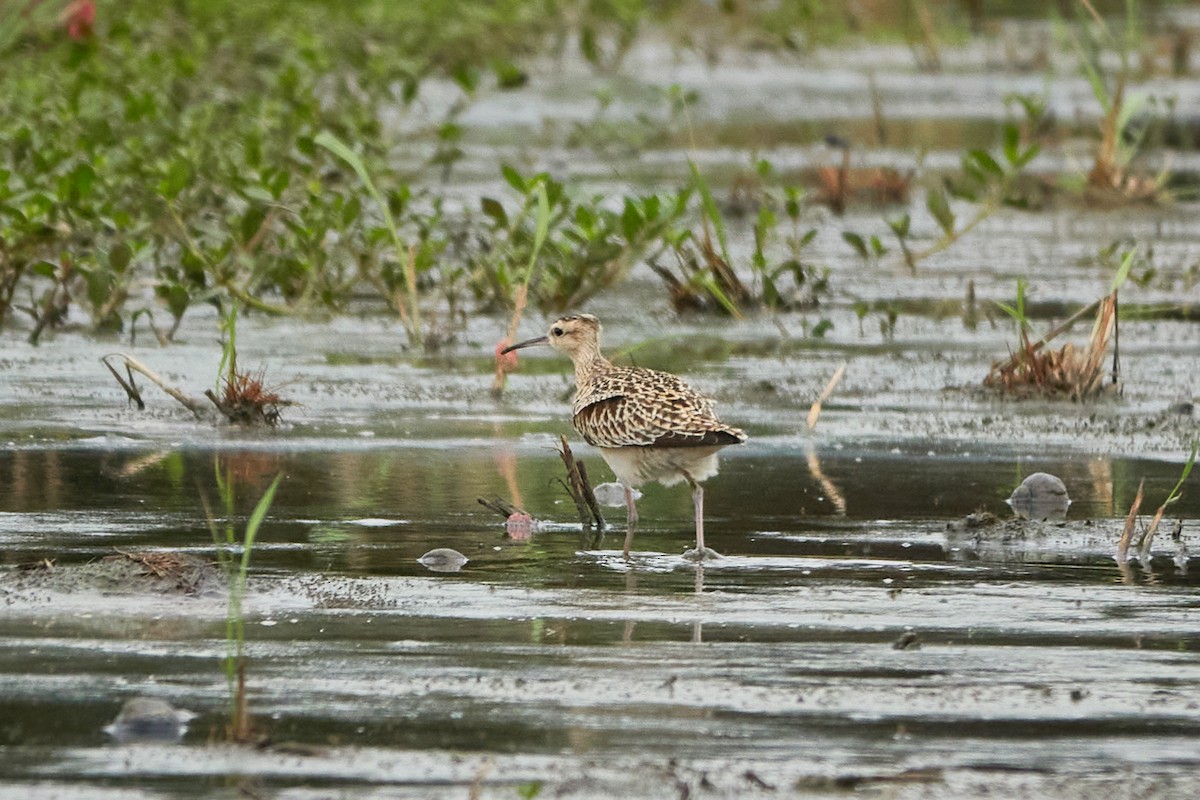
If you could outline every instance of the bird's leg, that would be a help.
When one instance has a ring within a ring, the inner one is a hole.
[[[638,520],[638,516],[633,491],[633,487],[627,484],[623,484],[625,500],[627,509],[627,532],[624,544],[623,556],[627,561],[630,557],[630,550],[634,534]]]
[[[693,557],[698,561],[720,557],[719,553],[706,547],[704,539],[703,506],[703,490],[701,484],[694,480],[689,473],[683,472],[684,476],[693,490],[693,500],[695,512],[696,544],[695,550],[684,553],[685,557]]]

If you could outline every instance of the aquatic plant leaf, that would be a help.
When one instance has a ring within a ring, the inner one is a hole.
[[[1125,95],[1116,120],[1116,131],[1119,135],[1124,132],[1131,119],[1139,113],[1146,105],[1150,96],[1146,91],[1135,91]]]
[[[480,202],[481,206],[481,211],[495,222],[498,227],[507,228],[508,224],[508,219],[507,214],[503,206],[498,200],[488,197],[483,197]]]
[[[693,180],[693,184],[700,193],[705,216],[713,225],[721,251],[722,258],[728,263],[730,262],[724,221],[708,184],[694,161],[689,159],[689,166]]]
[[[1020,156],[1020,132],[1018,126],[1014,123],[1008,123],[1004,128],[1004,155],[1010,164],[1015,165]]]
[[[955,216],[950,207],[944,190],[939,188],[930,191],[927,196],[926,203],[927,209],[947,235],[953,234],[955,223]]]
[[[1004,173],[1003,169],[991,154],[984,150],[978,149],[973,149],[968,152],[967,156],[979,169],[996,177],[1003,177]],[[1010,156],[1010,164],[1012,159]]]
[[[631,199],[626,198],[621,217],[621,222],[622,232],[627,242],[632,242],[638,238],[638,235],[645,223],[645,219],[640,211]]]
[[[528,186],[525,180],[515,168],[506,163],[502,163],[500,168],[502,175],[506,181],[514,190],[523,195],[528,192]]]
[[[176,158],[171,162],[166,175],[159,184],[159,193],[168,200],[176,198],[191,178],[191,168],[187,161],[181,158]]]
[[[1040,153],[1040,145],[1035,143],[1029,146],[1024,152],[1020,154],[1013,166],[1018,169],[1025,167],[1029,163]]]
[[[1136,249],[1132,249],[1125,254],[1120,265],[1117,270],[1110,286],[1110,293],[1115,292],[1121,287],[1128,278],[1135,260],[1136,253]]]
[[[521,87],[528,83],[529,77],[527,73],[510,60],[502,59],[493,62],[492,69],[497,81],[498,88],[502,90],[510,90]]]
[[[283,479],[283,473],[279,473],[268,487],[256,505],[246,525],[243,541],[243,550],[239,578],[240,583],[244,586],[245,578],[249,565],[252,550],[260,527],[273,502],[277,489]]]
[[[855,232],[851,231],[842,231],[842,239],[849,244],[861,258],[865,260],[869,258],[870,254],[865,241],[862,236]]]
[[[108,257],[109,266],[115,271],[119,273],[124,272],[131,262],[133,253],[131,248],[126,242],[120,242],[109,248]]]

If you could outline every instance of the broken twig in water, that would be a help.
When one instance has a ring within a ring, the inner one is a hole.
[[[498,497],[488,500],[480,496],[477,500],[479,504],[497,513],[507,520],[515,514],[527,514],[523,509]]]
[[[606,524],[586,475],[586,470],[582,462],[575,459],[565,437],[562,435],[560,455],[567,470],[567,481],[560,481],[576,505],[581,523],[586,529],[595,526],[600,532],[606,530]]]
[[[125,353],[113,353],[105,356],[100,359],[133,401],[138,404],[139,410],[144,410],[145,406],[136,387],[133,383],[132,372],[138,372],[184,406],[198,418],[206,417],[207,409],[202,402],[169,385],[161,376],[132,356]],[[122,358],[129,377],[128,383],[122,378],[116,368],[108,361],[112,358]]]
[[[231,422],[244,425],[265,424],[273,427],[279,423],[281,408],[293,404],[272,391],[266,389],[262,380],[264,373],[250,374],[234,370],[225,382],[223,394],[219,397],[210,389],[204,394],[217,410]],[[145,410],[145,404],[133,378],[133,372],[140,373],[200,419],[210,417],[208,407],[201,401],[168,384],[160,375],[131,355],[124,353],[112,353],[100,359],[132,401],[137,404],[139,410]],[[128,378],[124,377],[108,359],[122,359]]]

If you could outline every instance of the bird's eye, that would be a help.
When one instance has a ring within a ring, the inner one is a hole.
[[[563,335],[563,329],[560,327],[554,327],[551,332],[552,335],[557,337]]]

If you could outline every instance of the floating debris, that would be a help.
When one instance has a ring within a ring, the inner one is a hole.
[[[204,394],[216,409],[230,422],[246,426],[264,425],[272,427],[279,425],[282,408],[293,405],[292,401],[283,399],[279,394],[266,388],[263,382],[265,372],[249,373],[238,371],[235,367],[224,381],[222,395],[218,396],[211,390],[206,390]],[[134,373],[141,374],[190,411],[200,420],[210,415],[202,401],[167,383],[165,379],[152,369],[127,353],[112,353],[100,359],[125,392],[129,400],[140,410],[145,410],[145,403],[134,379]],[[125,368],[125,376],[108,359],[118,359]]]
[[[1071,501],[1064,483],[1057,477],[1041,471],[1030,475],[1016,488],[1006,502],[1020,519],[1040,520],[1064,520]]]
[[[417,561],[431,571],[438,572],[458,572],[469,560],[465,555],[451,548],[436,548],[422,555]]]
[[[477,502],[508,520],[515,514],[527,514],[522,508],[499,497],[495,497],[490,500],[480,497]]]

